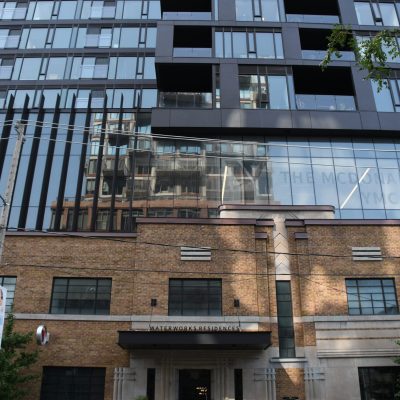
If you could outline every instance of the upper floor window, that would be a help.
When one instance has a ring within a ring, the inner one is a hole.
[[[1,286],[7,289],[6,302],[6,306],[5,310],[7,314],[8,313],[12,312],[12,306],[13,308],[15,290],[16,284],[16,279],[18,278],[11,276],[0,276],[0,286]]]
[[[378,112],[400,112],[400,71],[392,71],[391,73],[392,77],[386,81],[386,84],[379,90],[377,83],[373,81],[371,82],[374,95],[375,104]]]
[[[280,21],[280,14],[283,12],[282,8],[283,8],[282,2],[278,0],[235,0],[236,14],[236,21]]]
[[[0,49],[14,49],[18,48],[21,32],[19,29],[0,29]]]
[[[16,20],[25,19],[27,8],[27,3],[25,2],[13,2],[7,1],[0,4],[0,19],[5,20]]]
[[[217,316],[222,315],[222,281],[219,279],[169,279],[169,305],[168,314],[172,316]]]
[[[393,26],[399,26],[400,8],[400,3],[394,2],[380,2],[377,0],[369,0],[371,1],[356,2],[354,3],[358,21],[359,25]]]
[[[346,279],[346,287],[348,302],[348,310],[350,315],[390,314],[397,314],[398,312],[397,298],[393,279]]]
[[[81,278],[54,278],[53,285],[50,313],[57,314],[65,314],[108,315],[110,312],[111,286],[111,279]]]
[[[283,59],[283,49],[281,33],[268,32],[240,31],[233,31],[228,28],[221,31],[217,31],[215,34],[215,53],[216,57],[231,58],[252,58]]]
[[[241,108],[250,108],[289,109],[289,100],[287,86],[287,77],[283,75],[239,75],[240,93],[240,100]]]

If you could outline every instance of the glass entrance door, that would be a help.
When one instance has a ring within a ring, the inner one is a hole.
[[[179,400],[211,400],[211,370],[207,369],[183,369],[179,371]]]

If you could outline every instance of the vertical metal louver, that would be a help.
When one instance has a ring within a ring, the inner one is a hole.
[[[186,261],[211,261],[211,249],[207,247],[195,248],[197,247],[186,247],[182,246],[181,249],[181,260]]]
[[[379,247],[352,247],[352,256],[354,261],[380,261],[383,259],[382,256],[381,248]]]

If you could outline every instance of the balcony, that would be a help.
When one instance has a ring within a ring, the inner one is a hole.
[[[296,95],[296,105],[298,110],[311,110],[334,111],[356,111],[355,101],[353,96],[331,95],[312,95],[302,94],[300,95]]]
[[[356,107],[355,96],[351,72],[350,68],[344,67],[330,67],[323,71],[319,67],[309,66],[293,66],[293,76],[297,110],[304,110],[335,111],[355,111]]]
[[[160,2],[162,14],[162,18],[165,20],[212,20],[212,9],[211,0],[188,0],[184,1],[176,0],[161,0]]]
[[[159,107],[164,108],[212,108],[212,93],[188,92],[159,92]]]
[[[211,27],[203,26],[174,26],[173,48],[174,46],[173,55],[175,57],[212,57],[212,32]]]
[[[303,1],[295,0],[284,0],[284,3],[286,15],[286,19],[288,22],[307,23],[327,23],[331,24],[340,23],[340,14],[337,0],[307,0]]]
[[[330,35],[331,31],[327,29],[320,29],[300,28],[299,31],[301,48],[302,50],[302,58],[312,60],[321,60],[325,58],[326,54],[326,49],[328,48],[329,44],[328,36]],[[341,57],[336,57],[334,53],[332,56],[332,60],[349,61],[354,61],[355,57],[353,52],[351,48],[346,44],[338,50],[340,50]]]

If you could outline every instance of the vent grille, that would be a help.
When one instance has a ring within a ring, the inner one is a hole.
[[[211,249],[207,247],[198,248],[194,247],[181,247],[181,260],[186,261],[211,261]]]
[[[382,259],[382,255],[381,248],[379,247],[352,247],[352,252],[353,260],[356,261],[381,261]]]

